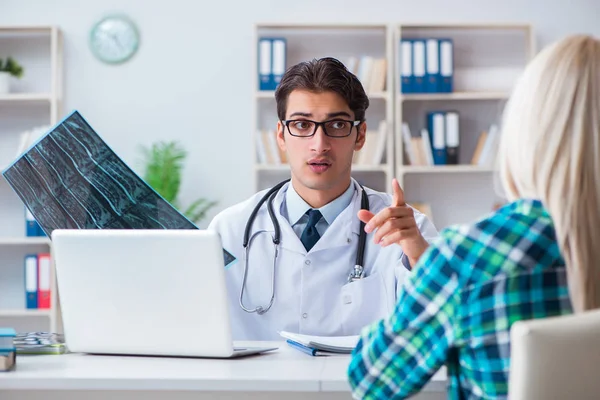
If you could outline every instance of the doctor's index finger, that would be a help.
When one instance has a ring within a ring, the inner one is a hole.
[[[405,205],[404,193],[398,182],[396,178],[394,178],[392,183],[393,195],[392,206],[398,207],[401,206]]]

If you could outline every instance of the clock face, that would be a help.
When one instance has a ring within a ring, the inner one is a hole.
[[[97,58],[106,63],[116,64],[124,62],[131,58],[137,50],[139,45],[139,33],[133,22],[126,17],[122,16],[110,16],[101,20],[95,24],[91,31],[90,40],[90,44],[92,51]]]

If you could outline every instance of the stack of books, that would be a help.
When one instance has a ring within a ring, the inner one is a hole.
[[[16,350],[13,341],[16,334],[15,330],[12,328],[0,328],[0,372],[14,370],[16,366]]]
[[[67,350],[63,334],[44,332],[28,332],[17,334],[14,340],[14,344],[17,354],[64,354]]]

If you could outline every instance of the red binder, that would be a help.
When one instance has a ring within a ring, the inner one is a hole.
[[[38,253],[38,309],[50,309],[51,305],[51,257],[49,253]]]

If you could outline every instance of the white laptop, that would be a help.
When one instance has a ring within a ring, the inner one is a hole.
[[[148,355],[229,358],[271,351],[277,348],[234,348],[225,280],[224,261],[221,240],[216,232],[197,230],[91,230],[56,230],[52,232],[53,254],[55,262],[65,337],[69,349],[74,352],[108,354]]]

